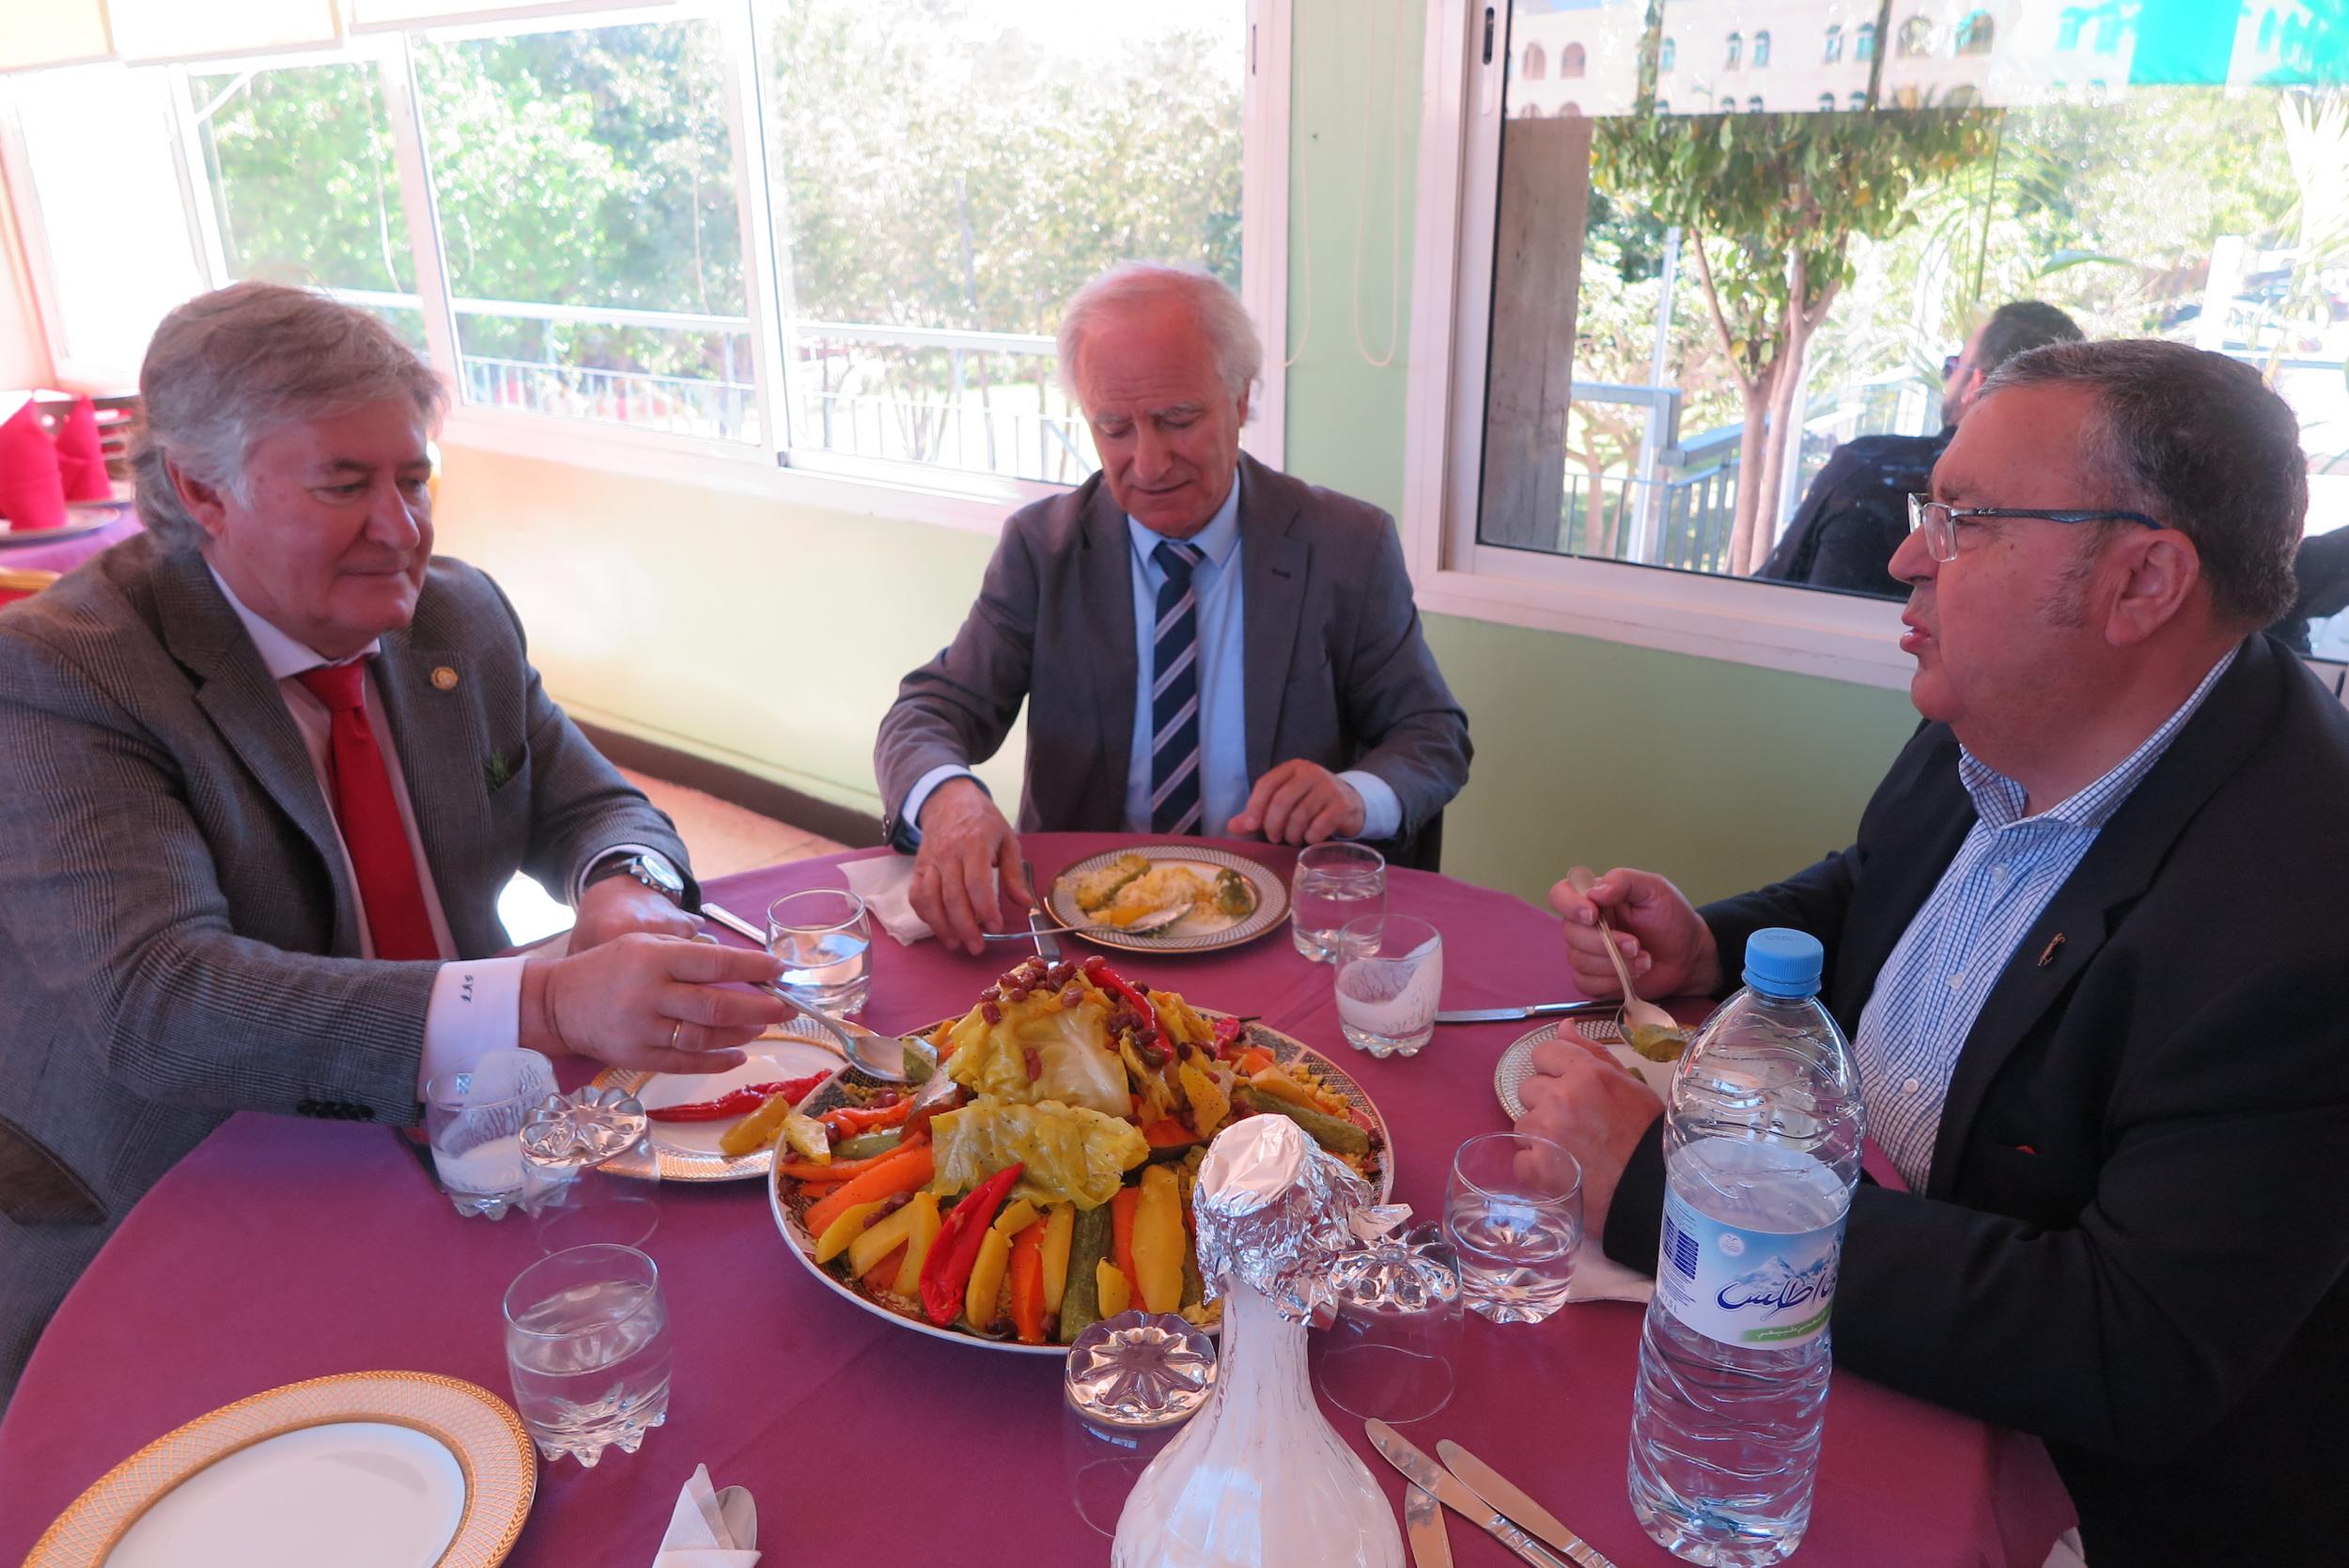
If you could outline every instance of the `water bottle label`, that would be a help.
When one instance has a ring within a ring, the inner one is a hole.
[[[1843,1220],[1809,1232],[1782,1233],[1739,1229],[1703,1216],[1675,1190],[1667,1192],[1656,1282],[1657,1296],[1688,1328],[1725,1344],[1761,1348],[1790,1348],[1809,1342],[1827,1328],[1839,1268]]]

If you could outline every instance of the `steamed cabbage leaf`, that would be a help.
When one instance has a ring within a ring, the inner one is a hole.
[[[1149,1150],[1143,1136],[1131,1123],[1090,1110],[1051,1101],[1014,1105],[983,1094],[965,1108],[939,1114],[932,1120],[935,1174],[929,1190],[943,1195],[967,1191],[1015,1161],[1025,1168],[1011,1195],[1041,1204],[1067,1201],[1080,1209],[1096,1208],[1116,1195],[1126,1172],[1147,1161]]]
[[[972,1010],[951,1032],[952,1053],[944,1065],[950,1079],[975,1093],[1023,1105],[1053,1101],[1123,1118],[1132,1110],[1126,1064],[1111,1042],[1107,1027],[1111,1002],[1097,989],[1083,985],[1076,1006],[1063,1008],[1057,993],[1043,988],[1018,1001],[995,1002],[1001,1019],[988,1023],[985,1006]],[[1035,1072],[1032,1077],[1029,1052],[1034,1051]]]

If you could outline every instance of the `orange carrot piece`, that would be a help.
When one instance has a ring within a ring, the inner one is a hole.
[[[776,1167],[780,1173],[813,1186],[843,1183],[877,1168],[915,1146],[928,1143],[928,1133],[925,1130],[910,1135],[895,1148],[862,1160],[836,1160],[821,1165],[803,1159],[782,1162]]]
[[[1026,1227],[1014,1237],[1009,1265],[1011,1310],[1019,1342],[1025,1344],[1044,1343],[1043,1271],[1042,1245],[1047,1226],[1039,1222]]]
[[[1257,1046],[1242,1053],[1236,1065],[1238,1071],[1245,1076],[1250,1076],[1277,1064],[1272,1053]]]
[[[846,1209],[857,1203],[889,1198],[902,1192],[910,1192],[928,1183],[935,1174],[934,1153],[927,1142],[910,1148],[900,1148],[840,1186],[834,1192],[809,1207],[803,1219],[811,1235],[819,1235]]]
[[[1146,1142],[1152,1148],[1180,1147],[1198,1141],[1197,1135],[1173,1118],[1162,1118],[1141,1128]]]
[[[1141,1195],[1138,1188],[1127,1187],[1121,1188],[1112,1201],[1112,1263],[1130,1282],[1135,1277],[1132,1250],[1132,1238]],[[811,1224],[811,1234],[819,1234]]]
[[[879,1290],[891,1288],[895,1276],[907,1254],[910,1243],[901,1243],[861,1278],[867,1289]]]

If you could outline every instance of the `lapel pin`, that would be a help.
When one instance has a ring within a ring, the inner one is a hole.
[[[2058,933],[2048,942],[2038,957],[2037,966],[2044,969],[2048,967],[2055,961],[2066,939],[2063,934]]]
[[[459,684],[459,673],[452,667],[443,665],[433,668],[429,677],[432,687],[444,692],[453,690]]]

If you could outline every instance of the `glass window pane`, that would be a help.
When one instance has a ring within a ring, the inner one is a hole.
[[[1116,260],[1148,258],[1199,263],[1239,287],[1244,0],[1170,0],[1156,6],[1102,6],[1087,0],[781,0],[766,8],[778,243],[787,276],[793,447],[1066,483],[1097,467],[1088,431],[1056,383],[1050,339],[1063,301],[1084,280]]]
[[[322,287],[379,314],[421,352],[427,343],[380,73],[373,65],[346,62],[237,73],[191,75],[188,88],[227,281],[257,278]]]
[[[417,43],[419,101],[459,339],[462,393],[467,401],[748,442],[764,440],[754,384],[718,24],[690,21]]]
[[[1619,0],[1571,7],[1515,0],[1510,47],[1583,48],[1589,67],[1573,96],[1596,121],[1553,118],[1561,85],[1512,80],[1502,120],[1499,255],[1523,273],[1496,282],[1479,539],[1486,544],[1896,596],[1906,591],[1882,569],[1906,525],[1898,507],[1846,504],[1857,475],[1893,498],[1932,467],[1948,421],[1963,416],[1965,367],[1945,385],[1944,367],[2001,304],[2035,300],[2061,310],[2088,337],[2165,336],[2224,352],[2259,366],[2297,411],[2310,467],[2310,538],[2349,532],[2349,255],[2339,225],[2349,122],[2335,95],[2304,88],[2343,79],[2336,46],[2261,33],[2249,13],[2231,31],[2139,33],[2135,10],[1927,4],[1904,8],[1894,35],[1933,33],[1933,50],[1912,56],[1828,48],[1831,6],[1769,17],[1778,50],[1767,78],[1728,68],[1739,10],[1686,0]],[[2114,17],[2112,76],[2082,71],[2083,21]],[[2318,652],[2349,655],[2349,614],[2306,630]],[[1687,51],[1666,103],[1657,82],[1667,32]],[[1796,312],[1788,260],[1797,243],[1817,259]],[[2311,595],[2321,591],[2328,545],[2304,555]],[[1871,36],[1844,7],[1840,23],[1859,41]]]

